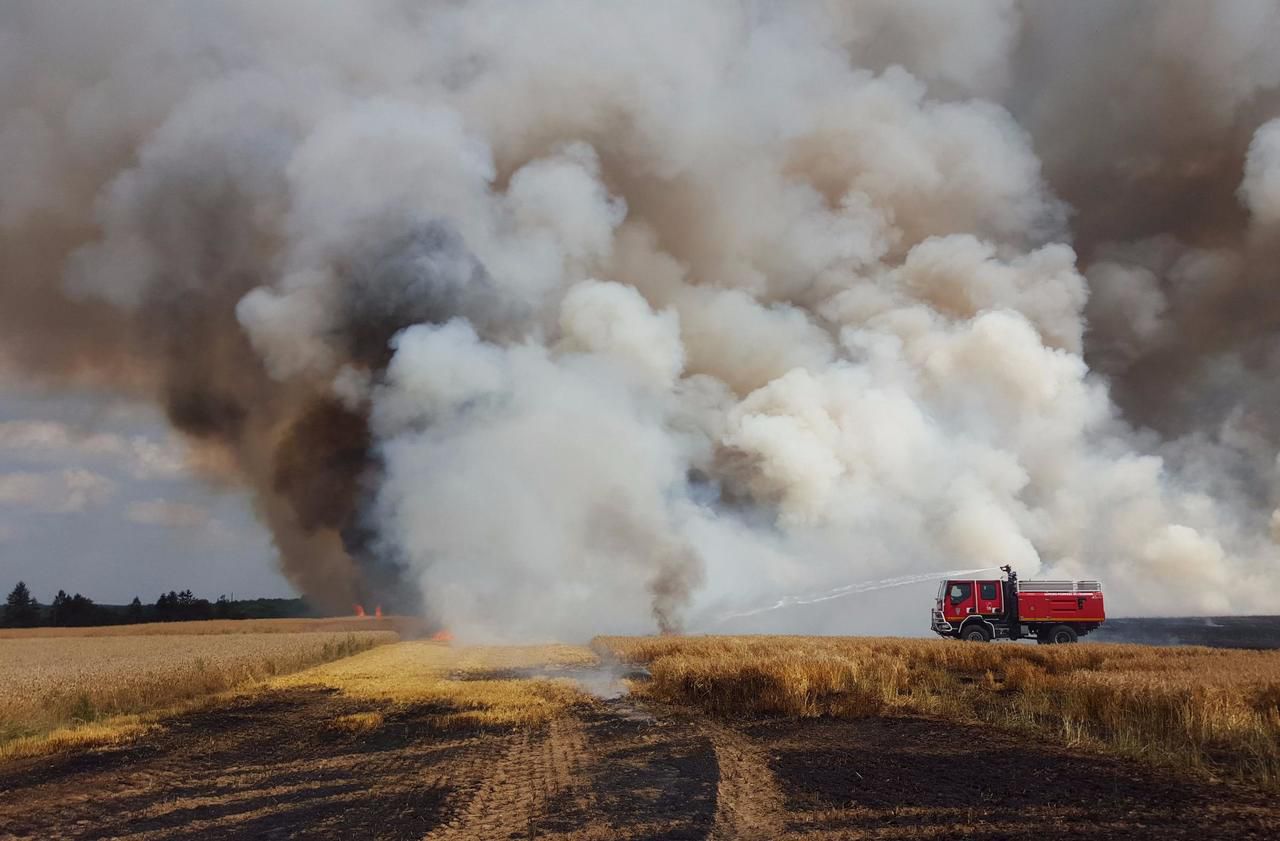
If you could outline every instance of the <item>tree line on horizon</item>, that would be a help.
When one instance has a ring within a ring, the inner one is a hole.
[[[218,619],[283,618],[314,615],[311,609],[303,599],[261,599],[235,600],[223,594],[213,601],[195,596],[191,590],[171,591],[161,594],[154,603],[144,604],[137,595],[128,605],[101,605],[77,592],[73,596],[60,589],[48,605],[42,605],[31,593],[25,582],[19,581],[7,596],[0,620],[0,627],[72,627]]]

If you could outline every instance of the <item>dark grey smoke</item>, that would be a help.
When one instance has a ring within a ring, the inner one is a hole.
[[[337,270],[347,277],[339,310],[344,318],[338,331],[349,348],[350,360],[374,370],[384,369],[392,356],[391,338],[402,329],[420,323],[442,323],[454,317],[466,318],[489,334],[512,317],[501,317],[510,307],[490,280],[483,265],[468,251],[460,234],[446,221],[436,219],[390,240],[369,243],[370,251],[356,255]]]

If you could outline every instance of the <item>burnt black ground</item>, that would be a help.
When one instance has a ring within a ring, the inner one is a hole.
[[[268,692],[173,719],[158,731],[127,747],[0,764],[0,839],[216,839],[303,838],[382,839],[478,839],[983,838],[1075,839],[1280,838],[1280,804],[1263,792],[1198,780],[975,727],[919,718],[714,721],[686,710],[637,706],[626,699],[584,705],[546,726],[443,731],[433,724],[441,707],[393,708],[317,689]],[[380,710],[385,722],[372,732],[348,733],[332,726],[338,716]]]
[[[1230,617],[1118,618],[1109,619],[1104,626],[1088,636],[1087,640],[1101,642],[1125,642],[1155,645],[1195,645],[1223,648],[1268,649],[1280,648],[1280,616],[1234,616]]]

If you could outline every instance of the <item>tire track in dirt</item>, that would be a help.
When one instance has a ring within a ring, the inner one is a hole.
[[[480,787],[458,786],[444,825],[427,836],[426,841],[534,838],[562,841],[610,841],[623,838],[661,839],[706,839],[713,823],[716,771],[714,753],[709,738],[686,716],[664,721],[624,702],[616,700],[575,709],[572,716],[556,720],[544,728],[516,734],[501,757],[489,765]]]
[[[476,778],[478,785],[465,787],[458,792],[466,801],[453,804],[452,813],[443,826],[426,835],[424,841],[461,841],[480,838],[537,838],[536,823],[543,814],[547,803],[571,790],[585,801],[590,796],[577,778],[577,772],[587,756],[586,742],[579,722],[574,719],[557,719],[542,729],[520,732],[511,737],[503,755],[494,762],[485,764],[484,775]]]
[[[710,841],[775,841],[785,836],[787,810],[784,796],[773,773],[769,767],[768,756],[762,748],[740,733],[713,720],[706,719],[701,724],[711,737],[719,770],[714,827],[709,836]]]

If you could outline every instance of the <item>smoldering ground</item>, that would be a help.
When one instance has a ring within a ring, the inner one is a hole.
[[[424,611],[466,634],[548,636],[667,627],[800,593],[942,569],[1011,563],[1022,572],[1103,577],[1118,612],[1274,612],[1276,475],[1274,258],[1280,246],[1280,131],[1276,117],[1280,4],[1271,1],[1090,3],[843,0],[596,3],[574,0],[328,5],[286,1],[203,6],[7,4],[0,13],[0,349],[6,367],[49,387],[88,384],[159,404],[224,480],[248,489],[296,587],[333,607],[364,599]],[[857,621],[900,631],[908,624],[869,609]]]

